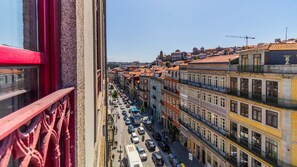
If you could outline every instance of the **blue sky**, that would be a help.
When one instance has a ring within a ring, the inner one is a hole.
[[[199,47],[211,48],[219,46],[240,46],[245,45],[244,39],[230,38],[224,37],[227,35],[249,35],[257,38],[248,43],[255,44],[262,42],[273,42],[275,38],[285,38],[285,27],[288,27],[288,38],[297,38],[297,0],[250,0],[246,1],[234,0],[124,0],[107,0],[107,35],[108,61],[133,61],[150,62],[154,60],[162,49],[164,53],[168,54],[177,49],[184,51],[191,51],[193,47]]]

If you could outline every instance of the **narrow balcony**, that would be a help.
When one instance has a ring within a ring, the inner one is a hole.
[[[291,100],[275,97],[273,97],[265,95],[256,94],[252,92],[240,92],[240,90],[231,88],[230,90],[229,88],[227,93],[234,96],[246,98],[254,101],[262,103],[268,105],[282,108],[291,109],[296,109],[297,107],[297,101],[295,100]]]
[[[243,72],[258,73],[263,73],[264,71],[264,66],[262,65],[238,65],[237,67],[237,71],[239,72]]]
[[[232,131],[229,133],[227,133],[227,138],[232,141],[249,151],[255,155],[260,158],[264,161],[272,165],[273,166],[290,166],[290,165],[278,159],[276,154],[265,152],[260,149],[258,149],[262,147],[259,145],[252,144],[250,143],[245,139],[239,137],[236,132],[232,132]],[[261,146],[264,147],[266,146]]]
[[[210,90],[217,91],[224,93],[226,93],[228,89],[226,88],[228,87],[222,87],[214,85],[209,85],[204,83],[191,81],[189,80],[180,79],[180,83],[188,85],[194,86],[198,88],[202,88]]]
[[[174,88],[169,88],[171,87],[164,86],[164,90],[170,91],[171,92],[177,95],[179,95],[179,91],[178,91]]]
[[[296,74],[297,72],[297,65],[295,64],[291,64],[287,65],[230,65],[229,67],[229,71],[241,72],[258,73],[268,73],[285,74]]]
[[[208,127],[209,127],[213,130],[224,136],[226,136],[226,131],[224,129],[220,128],[219,127],[204,119],[199,115],[196,114],[189,109],[185,107],[180,105],[180,107],[179,105],[180,109],[188,114],[192,117],[201,122]]]
[[[65,88],[57,91],[33,103],[14,112],[7,116],[0,119],[0,166],[7,166],[12,158],[19,166],[45,166],[49,164],[52,166],[70,166],[75,165],[75,125],[74,118],[75,120],[74,107],[74,96],[73,92],[74,88]]]
[[[213,152],[217,153],[222,157],[225,159],[227,159],[227,154],[218,148],[205,138],[198,132],[194,129],[187,123],[183,121],[180,118],[179,120],[180,124],[190,131],[193,134],[205,144],[210,148],[214,151]]]

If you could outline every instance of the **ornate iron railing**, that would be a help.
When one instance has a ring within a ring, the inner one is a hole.
[[[7,166],[13,158],[17,164],[17,166],[25,167],[30,165],[37,166],[75,166],[75,134],[74,111],[74,97],[73,92],[74,88],[65,88],[57,91],[33,103],[14,112],[7,116],[0,119],[0,166]]]

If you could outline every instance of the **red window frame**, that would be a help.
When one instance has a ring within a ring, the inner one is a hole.
[[[40,69],[40,97],[43,97],[59,89],[60,87],[60,56],[59,58],[60,52],[60,27],[59,4],[58,0],[38,0],[38,22],[39,50],[38,52],[24,49],[5,46],[0,45],[0,66],[23,66],[38,65]]]

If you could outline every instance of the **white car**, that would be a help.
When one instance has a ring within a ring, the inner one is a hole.
[[[131,139],[132,143],[136,144],[139,143],[139,138],[135,132],[131,133]]]
[[[142,161],[148,160],[147,159],[147,155],[144,149],[140,146],[136,146],[136,148]]]
[[[121,110],[125,109],[124,106],[121,106],[120,108]]]

